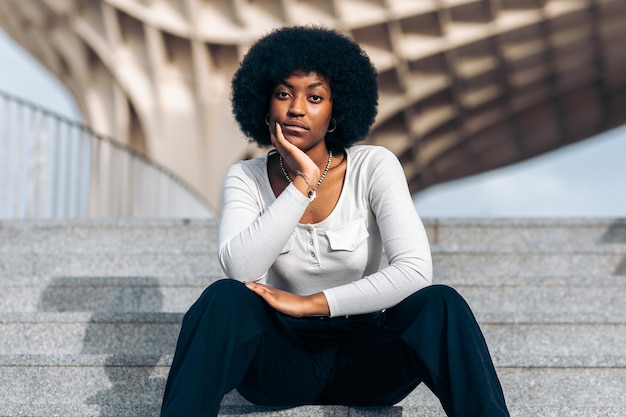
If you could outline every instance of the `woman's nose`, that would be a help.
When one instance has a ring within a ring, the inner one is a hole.
[[[305,108],[304,103],[302,98],[294,97],[295,98],[291,101],[288,111],[289,109],[289,114],[293,116],[301,116],[305,114]]]

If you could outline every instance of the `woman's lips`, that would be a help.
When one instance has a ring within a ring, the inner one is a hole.
[[[281,125],[283,131],[288,131],[300,133],[301,132],[307,132],[309,129],[304,125],[300,123],[287,122],[282,124]]]

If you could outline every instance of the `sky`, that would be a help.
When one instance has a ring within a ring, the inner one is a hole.
[[[527,161],[497,170],[428,188],[413,198],[419,214],[424,218],[443,217],[500,218],[505,217],[626,217],[626,125],[582,142]],[[0,89],[75,120],[83,120],[73,98],[58,80],[0,29]]]

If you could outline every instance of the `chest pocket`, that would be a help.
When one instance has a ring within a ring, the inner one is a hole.
[[[353,251],[364,241],[368,238],[369,234],[363,218],[332,230],[328,230],[326,233],[329,243],[331,249],[337,251]]]

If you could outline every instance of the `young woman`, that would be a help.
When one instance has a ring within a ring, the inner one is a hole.
[[[225,176],[219,238],[219,260],[228,278],[211,284],[185,315],[163,400],[161,416],[217,416],[223,395],[235,388],[252,403],[280,406],[327,404],[363,406],[392,405],[400,401],[422,381],[437,395],[449,416],[509,416],[502,390],[481,332],[470,309],[458,293],[449,287],[431,285],[432,267],[428,239],[413,204],[401,166],[395,156],[383,147],[354,145],[366,136],[376,116],[377,100],[376,72],[366,54],[355,42],[332,30],[316,27],[289,27],[278,29],[256,42],[245,56],[232,81],[232,110],[243,132],[260,146],[274,148],[263,157],[234,164]],[[383,249],[388,259],[388,266],[380,267]]]

